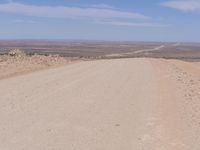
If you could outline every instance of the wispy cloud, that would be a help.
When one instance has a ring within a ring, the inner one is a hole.
[[[90,6],[94,8],[99,8],[104,9],[102,8],[109,9],[114,9],[114,7],[106,4],[101,3],[103,4],[95,4]]]
[[[122,11],[118,10],[111,6],[104,4],[100,4],[92,5],[85,7],[77,7],[55,6],[47,6],[29,5],[18,3],[11,2],[4,4],[0,4],[0,12],[4,12],[8,13],[19,14],[27,16],[45,17],[52,18],[62,18],[66,19],[70,18],[77,19],[90,19],[91,22],[97,24],[110,25],[114,26],[145,27],[166,27],[170,25],[167,25],[158,23],[154,23],[148,22],[154,20],[152,19],[148,19],[151,17],[148,17],[142,14],[134,12]],[[31,24],[38,23],[32,20],[15,20],[14,23],[27,23]]]
[[[200,0],[170,0],[172,1],[168,1],[161,3],[161,5],[167,7],[177,9],[181,11],[188,12],[194,12],[199,11],[200,13]]]
[[[98,8],[90,7],[86,8],[76,7],[56,6],[43,6],[29,5],[11,2],[10,3],[2,4],[0,4],[0,12],[5,12],[9,13],[22,14],[28,16],[46,17],[55,18],[83,18],[102,19],[110,19],[114,18],[129,19],[146,19],[149,17],[147,17],[142,14],[134,12],[131,12],[121,11],[109,8]]]
[[[167,27],[171,25],[160,24],[158,23],[150,23],[146,22],[142,23],[135,22],[131,22],[117,21],[97,21],[93,23],[108,25],[121,26],[138,27]]]

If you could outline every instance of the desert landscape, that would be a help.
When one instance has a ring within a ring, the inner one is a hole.
[[[5,150],[81,150],[120,150],[124,149],[147,150],[198,150],[200,145],[200,43],[130,42],[81,41],[61,41],[33,40],[5,41],[0,41],[0,99],[1,103],[0,116],[0,149]]]

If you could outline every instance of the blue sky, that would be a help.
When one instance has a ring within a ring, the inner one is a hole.
[[[69,39],[92,40],[109,40],[132,41],[177,41],[200,42],[200,0],[122,0],[104,0],[100,1],[88,0],[61,0],[57,1],[53,0],[0,0],[0,39]]]

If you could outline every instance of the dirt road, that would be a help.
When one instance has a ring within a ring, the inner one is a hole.
[[[124,53],[118,54],[119,53],[115,54],[117,53],[107,55],[105,56],[109,58],[110,57],[127,57],[131,56],[135,54],[140,54],[138,53],[142,54],[140,53],[151,52],[158,51],[167,46],[163,45],[159,45],[161,46],[157,46],[153,48],[149,49],[136,50],[136,51]]]
[[[165,45],[161,45],[161,46],[156,47],[152,49],[147,49],[135,51],[134,54],[147,52],[158,51],[165,47]]]
[[[51,69],[11,78],[9,79],[0,80],[0,149],[5,150],[197,150],[200,146],[200,101],[200,72],[199,63],[190,63],[173,60],[153,59],[145,59],[139,58],[135,59],[105,60],[82,62],[58,68]]]

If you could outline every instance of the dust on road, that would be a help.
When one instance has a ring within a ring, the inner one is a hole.
[[[200,140],[198,136],[200,135],[200,127],[198,123],[200,112],[199,94],[200,80],[198,75],[199,71],[194,72],[182,65],[184,62],[159,59],[147,59],[140,58],[136,59],[104,60],[82,62],[62,67],[42,71],[2,80],[0,82],[0,100],[1,104],[0,115],[0,149],[9,150],[18,150],[27,149],[31,150],[40,149],[49,150],[53,149],[66,150],[120,150],[124,149],[147,150],[194,150],[199,147]],[[194,63],[187,63],[189,67],[198,66]],[[190,108],[195,107],[195,112]],[[192,97],[192,102],[188,97]],[[184,75],[186,70],[187,76]]]

